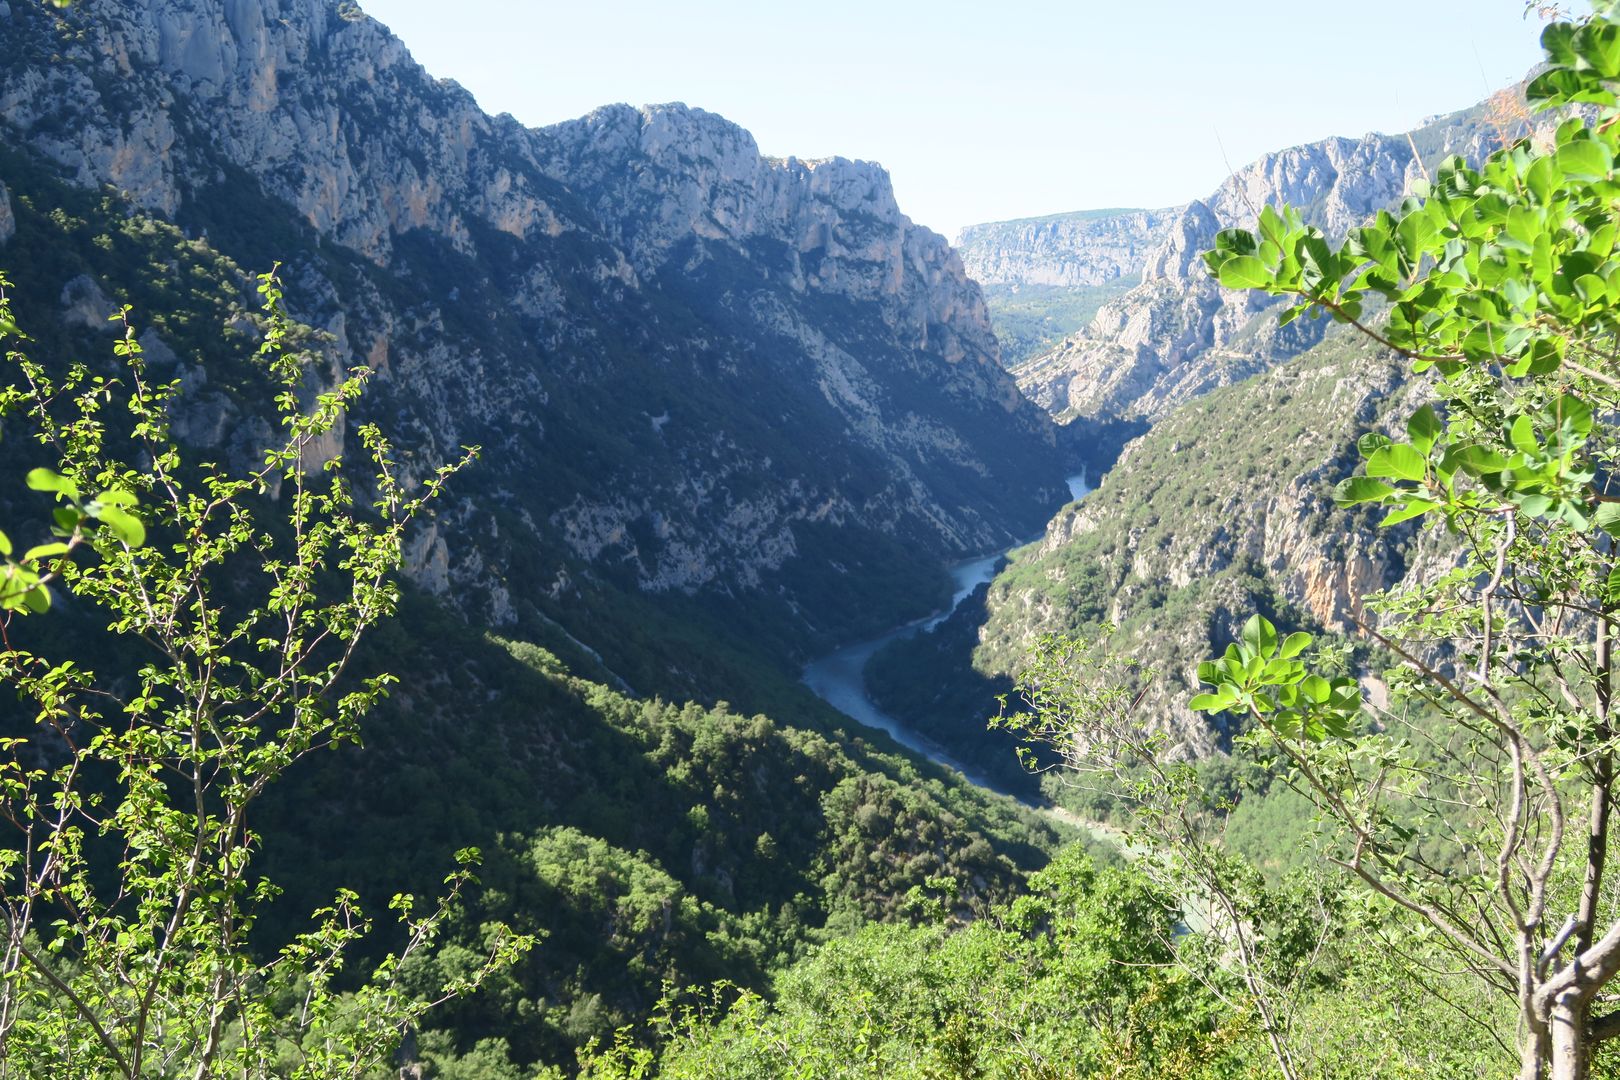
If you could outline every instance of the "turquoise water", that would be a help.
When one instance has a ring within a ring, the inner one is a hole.
[[[929,616],[895,628],[875,638],[846,646],[805,666],[802,681],[828,704],[865,726],[885,731],[902,745],[938,763],[961,772],[971,783],[1007,794],[966,763],[956,760],[939,746],[882,711],[867,694],[863,671],[870,658],[889,642],[907,638],[944,620],[981,584],[990,581],[1006,552],[998,552],[959,563],[949,569],[957,586],[949,606]],[[1084,471],[1066,480],[1073,498],[1077,500],[1090,491]]]

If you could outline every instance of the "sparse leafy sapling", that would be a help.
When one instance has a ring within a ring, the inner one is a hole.
[[[0,678],[23,705],[0,738],[0,909],[6,920],[0,966],[0,1073],[73,1077],[358,1076],[379,1065],[431,1002],[406,992],[399,976],[403,959],[431,946],[471,879],[478,853],[463,851],[439,902],[394,899],[404,945],[342,991],[335,980],[353,946],[373,925],[352,892],[341,892],[304,933],[266,957],[248,945],[258,913],[279,890],[254,872],[252,806],[286,769],[315,749],[359,741],[361,720],[395,679],[350,671],[359,640],[397,607],[402,535],[469,457],[413,482],[402,476],[387,440],[369,423],[351,431],[368,468],[360,489],[340,459],[313,457],[349,417],[366,379],[363,368],[311,396],[310,367],[273,275],[263,276],[260,360],[276,388],[273,407],[281,429],[257,466],[235,475],[217,464],[187,461],[168,428],[180,382],[153,382],[124,311],[111,375],[78,363],[56,372],[28,358],[0,286],[0,324],[13,384],[0,392],[0,416],[31,435],[56,464],[27,473],[27,488],[50,497],[50,539],[14,557],[10,539],[1,539]],[[52,592],[71,597],[76,614],[106,627],[92,665],[30,652],[21,619],[47,612]],[[482,961],[437,989],[439,998],[468,992],[528,948],[529,939],[494,926]]]
[[[1282,319],[1330,316],[1395,351],[1433,384],[1436,401],[1413,414],[1402,437],[1370,432],[1359,441],[1366,467],[1334,492],[1340,506],[1378,506],[1386,526],[1414,520],[1434,526],[1433,548],[1399,588],[1369,601],[1364,630],[1398,664],[1388,675],[1388,704],[1366,705],[1354,685],[1310,675],[1307,647],[1256,617],[1223,658],[1201,664],[1195,710],[1234,713],[1342,834],[1341,862],[1383,902],[1425,924],[1458,966],[1509,997],[1518,1011],[1521,1080],[1586,1078],[1597,1046],[1620,1035],[1612,987],[1620,969],[1620,911],[1608,862],[1614,794],[1613,635],[1620,602],[1620,493],[1615,490],[1620,406],[1620,25],[1608,3],[1587,20],[1550,24],[1542,35],[1548,64],[1526,87],[1530,105],[1555,111],[1545,130],[1498,150],[1479,167],[1448,159],[1395,212],[1383,212],[1335,246],[1291,208],[1264,210],[1256,230],[1224,231],[1205,259],[1226,287],[1262,290],[1292,300]]]
[[[1300,881],[1296,897],[1270,886],[1252,866],[1219,843],[1220,815],[1230,807],[1212,805],[1194,762],[1139,707],[1152,673],[1110,651],[1111,626],[1093,640],[1048,634],[1033,649],[1014,684],[1022,709],[1004,712],[991,723],[1055,754],[1070,782],[1097,785],[1125,808],[1121,845],[1168,895],[1179,899],[1184,920],[1199,927],[1198,941],[1164,942],[1165,953],[1190,974],[1223,995],[1228,985],[1240,988],[1279,1073],[1290,1080],[1306,1074],[1289,1042],[1290,1025],[1332,928],[1327,917],[1313,917],[1335,905],[1334,891],[1318,880]],[[1299,633],[1280,643],[1271,624],[1256,616],[1223,658],[1203,665],[1209,675],[1222,674],[1222,681],[1198,706],[1222,709],[1248,703],[1296,731],[1316,732],[1323,722],[1309,704],[1319,695],[1352,712],[1353,682],[1308,675],[1297,658],[1310,639]],[[1312,938],[1301,949],[1275,928],[1301,900],[1311,914]],[[1040,758],[1021,747],[1025,767],[1039,767]]]

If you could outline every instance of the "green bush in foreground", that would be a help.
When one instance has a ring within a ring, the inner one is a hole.
[[[278,388],[274,404],[283,432],[246,476],[186,461],[169,434],[169,409],[180,383],[153,383],[127,321],[112,375],[78,363],[57,374],[12,348],[5,356],[13,384],[0,391],[0,414],[34,437],[56,467],[31,471],[27,486],[52,498],[54,537],[13,559],[8,540],[0,619],[0,678],[24,703],[0,734],[0,819],[11,831],[0,850],[0,908],[6,919],[0,964],[0,1072],[57,1077],[357,1076],[384,1065],[405,1030],[437,999],[464,993],[517,959],[530,940],[491,926],[484,953],[425,995],[409,993],[400,979],[402,961],[431,944],[468,881],[477,853],[465,852],[443,899],[424,905],[403,894],[392,900],[403,944],[341,994],[334,985],[348,951],[372,926],[351,892],[341,890],[308,929],[265,958],[248,947],[257,914],[280,890],[254,871],[251,809],[290,765],[319,748],[357,740],[359,722],[393,680],[347,671],[360,637],[395,610],[403,531],[457,467],[408,486],[380,432],[366,424],[352,433],[371,465],[364,511],[339,461],[315,457],[363,388],[359,373],[307,398],[312,373],[273,276],[264,276],[261,360]],[[51,590],[70,598],[76,620],[106,627],[98,643],[79,641],[100,667],[32,652],[22,614],[45,612]],[[0,334],[15,347],[27,341],[10,316],[0,281]]]

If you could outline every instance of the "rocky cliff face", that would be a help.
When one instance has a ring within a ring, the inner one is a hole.
[[[1276,304],[1256,293],[1224,291],[1205,273],[1200,256],[1222,228],[1252,227],[1262,206],[1287,201],[1336,240],[1381,208],[1394,206],[1428,165],[1449,153],[1479,159],[1501,138],[1478,108],[1439,119],[1410,134],[1330,139],[1268,155],[1236,173],[1208,198],[1193,202],[1172,218],[1142,264],[1139,287],[1103,306],[1089,327],[1015,370],[1026,393],[1056,414],[1157,419],[1200,393],[1241,380],[1315,344],[1326,324],[1303,319],[1282,330],[1275,325]]]
[[[250,268],[284,258],[295,314],[332,333],[331,365],[367,364],[380,376],[368,407],[424,467],[475,441],[486,449],[457,506],[412,548],[414,576],[500,624],[563,611],[582,580],[650,593],[740,598],[809,634],[838,632],[928,602],[933,581],[917,569],[1027,535],[1060,500],[1062,470],[1050,423],[1000,368],[981,295],[946,242],[901,214],[882,169],[861,162],[763,159],[747,132],[697,108],[616,106],[540,131],[482,113],[464,90],[424,73],[399,41],[350,3],[321,0],[86,0],[63,13],[31,3],[0,12],[0,141],[54,167],[80,187],[113,189],[134,208],[175,222]],[[253,440],[251,402],[197,399],[187,428],[203,446]],[[901,581],[869,615],[856,600],[865,574]]]
[[[984,285],[1081,287],[1103,285],[1116,279],[1138,277],[1149,254],[1158,246],[1169,226],[1177,219],[1178,209],[1162,210],[1103,210],[967,226],[955,242],[969,275]]]

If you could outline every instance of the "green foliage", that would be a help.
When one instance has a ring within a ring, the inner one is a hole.
[[[671,1078],[882,1077],[1218,1077],[1239,1071],[1246,1024],[1197,981],[1167,965],[1173,950],[1175,913],[1143,877],[1125,869],[1097,870],[1076,850],[1031,880],[1031,894],[954,933],[942,925],[869,927],[851,938],[830,943],[777,980],[775,1001],[719,988],[684,1004],[670,1003],[658,1023],[663,1041],[656,1054],[621,1043],[590,1058],[582,1075],[603,1080],[654,1074]]]
[[[347,748],[299,771],[265,808],[266,868],[289,891],[280,906],[294,910],[333,880],[350,881],[364,895],[430,876],[442,852],[471,843],[485,848],[480,889],[442,937],[449,972],[477,952],[487,923],[505,923],[540,940],[532,952],[477,996],[448,1004],[432,1018],[422,1041],[424,1061],[452,1062],[499,1038],[515,1070],[573,1061],[576,1048],[625,1028],[630,1045],[644,1045],[662,988],[726,980],[763,994],[771,973],[864,921],[914,919],[909,893],[947,881],[953,920],[1009,900],[1056,845],[1055,833],[1027,812],[857,743],[717,707],[637,699],[571,674],[549,651],[519,642],[488,640],[424,602],[407,600],[402,618],[382,628],[371,643],[404,670],[439,673],[404,685],[380,709],[363,750]],[[438,955],[418,960],[411,977],[429,983],[443,976]],[[499,724],[481,723],[467,712],[469,700],[501,715]]]
[[[15,831],[0,852],[0,891],[8,932],[0,976],[0,1067],[34,1074],[108,1076],[249,1074],[324,1077],[375,1066],[434,1000],[466,993],[522,954],[530,940],[493,926],[479,960],[415,997],[400,984],[400,965],[438,936],[471,875],[478,853],[463,850],[441,901],[425,906],[403,893],[389,902],[407,941],[345,994],[333,983],[347,952],[370,928],[353,892],[343,889],[271,957],[255,956],[248,935],[279,887],[257,873],[249,810],[289,766],[315,749],[357,740],[359,720],[382,699],[393,678],[345,673],[360,638],[395,609],[401,536],[458,466],[442,468],[407,490],[386,440],[369,424],[355,432],[370,465],[371,508],[359,510],[338,461],[311,461],[309,452],[344,417],[363,384],[358,374],[300,405],[306,367],[273,274],[260,280],[266,314],[259,356],[280,392],[274,400],[283,431],[256,471],[236,477],[211,464],[191,465],[170,437],[169,412],[180,382],[154,383],[128,321],[115,348],[121,367],[113,378],[76,363],[59,375],[14,349],[6,355],[17,382],[0,393],[0,414],[20,421],[57,464],[28,473],[28,488],[53,496],[55,543],[32,549],[10,572],[14,583],[29,572],[30,556],[54,560],[1,619],[0,675],[26,709],[0,737],[0,815]],[[14,617],[44,609],[29,594],[57,588],[104,623],[112,673],[30,650]],[[285,487],[285,521],[266,513],[263,498],[273,483]],[[15,343],[24,341],[0,295],[0,318]],[[94,557],[82,562],[66,557],[81,545]],[[126,412],[127,428],[106,417]]]
[[[1311,643],[1312,635],[1296,631],[1280,642],[1272,622],[1256,614],[1244,624],[1240,641],[1229,645],[1224,657],[1200,663],[1197,677],[1214,689],[1192,697],[1188,707],[1203,712],[1238,711],[1255,715],[1280,738],[1301,738],[1319,743],[1328,737],[1343,738],[1351,733],[1353,722],[1361,710],[1361,692],[1355,680],[1347,677],[1326,678],[1309,670],[1298,657]]]
[[[1370,432],[1358,444],[1366,470],[1337,487],[1340,506],[1379,505],[1387,525],[1425,516],[1459,554],[1369,604],[1379,621],[1367,633],[1396,656],[1390,706],[1364,710],[1353,684],[1323,681],[1277,644],[1275,631],[1257,615],[1244,642],[1198,670],[1209,689],[1191,707],[1240,713],[1253,727],[1245,746],[1270,758],[1343,838],[1339,861],[1377,897],[1416,919],[1517,1012],[1521,1077],[1590,1075],[1594,1047],[1617,1033],[1601,995],[1620,969],[1620,915],[1606,880],[1614,767],[1612,632],[1618,604],[1614,476],[1620,318],[1616,157],[1620,147],[1620,26],[1605,4],[1587,21],[1552,23],[1542,35],[1548,63],[1526,88],[1531,104],[1563,112],[1555,131],[1507,146],[1476,169],[1457,159],[1444,162],[1395,213],[1383,212],[1335,249],[1292,208],[1263,210],[1257,231],[1227,230],[1205,261],[1227,287],[1261,289],[1295,301],[1282,318],[1327,314],[1409,359],[1415,372],[1436,371],[1439,403],[1413,412],[1402,440]]]

